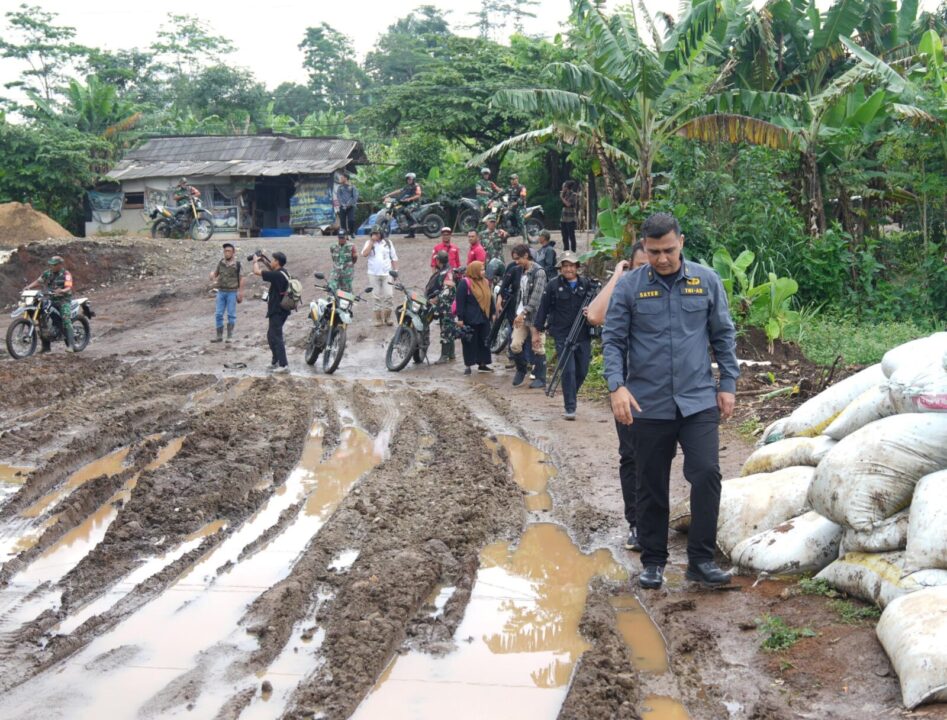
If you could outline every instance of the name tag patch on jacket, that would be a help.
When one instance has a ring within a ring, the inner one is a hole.
[[[706,288],[702,287],[693,287],[685,286],[681,288],[681,293],[684,295],[706,295]]]
[[[639,299],[650,298],[657,298],[662,296],[661,290],[645,290],[639,292],[637,296]]]

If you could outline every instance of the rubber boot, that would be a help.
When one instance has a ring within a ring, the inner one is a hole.
[[[383,321],[385,325],[389,326],[393,326],[392,315],[392,309],[385,309],[383,315]]]
[[[232,323],[228,323],[227,328],[226,342],[231,343],[233,338],[234,324]]]
[[[65,334],[66,352],[73,353],[75,352],[74,339],[74,334],[71,328],[65,329]]]
[[[448,343],[449,353],[449,360],[455,360],[455,343],[453,340]]]
[[[545,388],[546,384],[546,362],[545,358],[537,358],[534,364],[533,373],[534,371],[535,378],[529,385],[529,389],[538,389]]]
[[[223,341],[223,327],[216,327],[216,337],[209,342],[215,343],[219,343]]]
[[[434,364],[439,365],[448,363],[452,358],[453,343],[442,341],[441,344],[441,354]]]
[[[40,354],[45,354],[51,352],[51,343],[47,340],[41,340],[41,345]]]
[[[383,324],[383,315],[382,311],[375,310],[374,313],[374,326],[378,327]]]
[[[516,369],[512,383],[515,388],[522,385],[526,378],[528,368],[525,362],[514,356],[514,360]]]

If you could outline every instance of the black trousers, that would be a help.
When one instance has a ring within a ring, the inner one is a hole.
[[[492,361],[492,357],[488,346],[488,342],[491,326],[488,322],[480,324],[466,326],[473,330],[473,337],[469,340],[463,338],[462,343],[463,358],[465,366],[470,367],[474,365],[489,365]]]
[[[576,252],[577,248],[576,243],[576,230],[577,224],[574,220],[573,222],[563,221],[560,225],[562,235],[563,247],[564,251],[569,251]]]
[[[268,317],[268,327],[267,340],[272,353],[272,363],[284,367],[288,365],[283,334],[283,327],[289,315],[288,313],[276,313]]]
[[[339,217],[340,229],[346,231],[350,236],[354,236],[357,228],[355,224],[355,207],[342,208],[339,208]]]
[[[719,468],[719,410],[714,407],[683,418],[679,412],[674,420],[636,419],[631,427],[634,451],[637,464],[637,501],[638,539],[642,548],[641,561],[643,565],[666,565],[668,557],[669,488],[671,463],[680,442],[684,456],[683,474],[691,487],[690,495],[692,519],[688,537],[688,556],[692,564],[712,560],[714,556],[721,487],[721,474]]]
[[[570,360],[563,368],[560,379],[564,402],[564,408],[566,412],[575,412],[577,408],[577,395],[588,373],[591,359],[591,340],[585,340],[577,344]],[[554,338],[557,356],[561,358],[566,344],[566,338]]]
[[[637,477],[636,462],[633,441],[632,426],[624,425],[616,421],[615,423],[619,441],[619,475],[624,507],[624,516],[630,529],[637,526]]]

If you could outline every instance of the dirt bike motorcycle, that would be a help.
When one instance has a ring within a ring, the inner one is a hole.
[[[173,209],[160,204],[156,205],[149,215],[153,221],[151,232],[153,238],[173,238],[189,235],[194,241],[207,241],[212,237],[215,228],[213,215],[203,208],[201,200],[192,196],[188,196],[186,205]]]
[[[440,229],[446,225],[446,214],[442,205],[436,201],[420,205],[412,210],[417,223],[417,227],[430,239],[439,237]],[[387,199],[376,216],[373,231],[381,232],[383,237],[388,237],[390,233],[391,221],[395,220],[400,230],[410,230],[411,222],[406,213],[402,204],[394,199]]]
[[[508,297],[502,297],[501,290],[504,273],[498,273],[493,279],[493,285],[492,289],[495,305],[499,306],[502,298],[503,308],[492,324],[488,342],[492,354],[502,354],[509,344],[512,336],[512,324],[515,307],[515,299]]]
[[[419,291],[415,291],[397,282],[398,271],[389,271],[394,287],[405,294],[405,301],[396,309],[397,319],[395,333],[388,345],[386,353],[386,366],[389,371],[395,372],[402,371],[412,359],[417,365],[426,361],[428,348],[430,344],[430,326],[434,319],[435,313],[434,305]]]
[[[481,213],[481,206],[478,200],[474,198],[461,197],[459,202],[457,227],[461,233],[465,234],[480,227],[485,214]]]
[[[6,346],[9,353],[14,359],[22,359],[33,355],[39,341],[52,342],[60,340],[66,342],[59,308],[53,301],[52,295],[43,291],[33,290],[24,290],[21,295],[18,305],[11,315],[14,320],[9,327],[6,334]],[[80,352],[86,348],[91,336],[90,320],[94,315],[86,297],[71,300],[71,316],[73,331],[73,348],[75,352]]]
[[[347,327],[353,320],[354,303],[363,301],[363,297],[341,290],[333,290],[330,286],[316,284],[315,288],[326,291],[327,296],[311,302],[309,316],[313,324],[307,340],[304,357],[305,361],[308,365],[314,365],[322,353],[323,372],[331,375],[338,368],[346,347]],[[318,280],[324,280],[326,275],[314,272],[314,277]],[[372,292],[372,288],[368,287],[363,292],[367,294]]]
[[[523,218],[525,229],[520,227],[515,211],[515,203],[511,203],[508,192],[493,196],[487,205],[489,213],[497,216],[497,227],[507,232],[510,236],[521,235],[527,243],[536,243],[539,234],[545,226],[545,217],[543,207],[539,205],[527,206],[524,211]]]

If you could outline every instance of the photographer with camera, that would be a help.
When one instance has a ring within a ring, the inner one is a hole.
[[[260,249],[247,259],[253,263],[252,272],[270,284],[267,300],[267,311],[268,327],[267,340],[272,353],[272,361],[269,369],[278,373],[289,373],[283,333],[283,327],[291,311],[283,308],[282,301],[289,290],[290,277],[284,269],[287,261],[286,255],[281,252],[274,252],[271,258],[267,258]],[[265,270],[260,264],[267,266]]]
[[[490,284],[484,276],[484,266],[482,262],[474,261],[467,266],[465,278],[456,287],[456,324],[460,331],[465,368],[464,375],[470,375],[472,366],[476,364],[480,373],[494,372],[490,365],[492,359],[489,347],[487,343],[491,325],[491,319],[495,314],[495,306]]]

